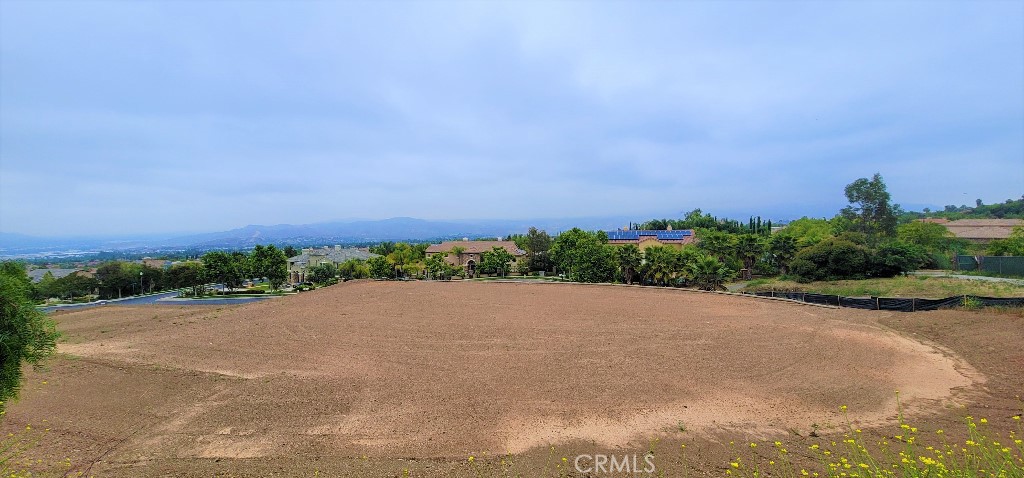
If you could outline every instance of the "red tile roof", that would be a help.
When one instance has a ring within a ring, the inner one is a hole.
[[[521,256],[527,253],[519,248],[514,241],[446,241],[440,244],[432,244],[426,250],[427,253],[439,253],[451,251],[454,247],[462,247],[465,249],[464,253],[473,254],[477,254],[490,251],[495,247],[501,247],[515,256]]]

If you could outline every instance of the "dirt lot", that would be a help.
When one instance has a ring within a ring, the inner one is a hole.
[[[975,409],[1001,419],[1020,412],[1024,382],[1024,319],[1018,314],[947,311],[906,314],[822,308],[779,301],[665,289],[557,284],[356,282],[289,297],[238,306],[110,306],[55,315],[66,339],[45,371],[29,371],[22,399],[9,407],[2,431],[21,433],[30,424],[41,439],[25,456],[37,474],[61,476],[68,470],[98,476],[403,476],[468,476],[489,475],[559,476],[561,459],[583,453],[638,453],[690,443],[690,457],[659,456],[659,467],[718,476],[732,454],[727,441],[787,439],[805,443],[814,423],[826,437],[842,422],[837,406],[847,405],[858,426],[881,436],[893,421],[897,388],[908,416],[925,426],[955,428],[961,417]]]

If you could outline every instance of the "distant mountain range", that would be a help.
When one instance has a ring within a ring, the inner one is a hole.
[[[404,217],[386,219],[294,225],[251,225],[226,231],[181,236],[83,237],[47,238],[0,232],[0,256],[59,255],[71,255],[83,252],[145,250],[249,248],[257,244],[290,244],[294,245],[370,243],[384,241],[415,241],[506,236],[510,234],[525,233],[532,225],[553,234],[573,227],[608,230],[622,227],[635,218],[614,216],[604,217],[526,220],[489,220],[435,221]]]

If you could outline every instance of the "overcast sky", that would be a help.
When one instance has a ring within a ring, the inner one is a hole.
[[[568,2],[198,2],[62,2],[0,0],[0,231],[43,235],[220,231],[248,224],[307,223],[353,218],[544,218],[631,214],[639,219],[678,214],[696,207],[722,215],[830,216],[845,204],[843,185],[880,171],[896,202],[915,207],[998,202],[1024,194],[1024,2]]]

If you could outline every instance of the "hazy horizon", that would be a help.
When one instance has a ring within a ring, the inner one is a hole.
[[[853,180],[881,172],[895,201],[910,209],[1015,200],[1024,192],[1024,6],[1018,2],[731,2],[529,3],[479,2],[43,2],[0,1],[0,232],[38,236],[159,235],[222,231],[254,224],[302,224],[399,217],[435,220],[634,216],[639,220],[678,216],[693,208],[740,220],[753,213],[778,219],[830,216],[846,204],[842,188]]]

